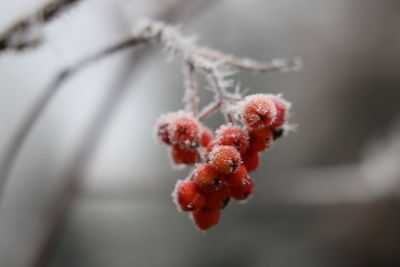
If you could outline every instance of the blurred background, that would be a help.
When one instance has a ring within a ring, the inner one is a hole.
[[[128,36],[140,17],[161,17],[182,27],[183,33],[199,35],[198,43],[232,54],[264,61],[279,58],[299,56],[305,65],[300,72],[254,74],[242,71],[234,79],[250,89],[249,93],[262,92],[282,93],[293,104],[291,122],[299,125],[297,131],[276,142],[271,150],[263,154],[260,168],[252,174],[255,180],[255,193],[247,204],[232,203],[223,212],[221,222],[206,233],[196,230],[186,214],[178,213],[170,195],[177,179],[185,178],[190,169],[176,170],[171,168],[166,147],[156,144],[152,135],[153,125],[161,113],[182,108],[183,84],[180,64],[167,62],[163,53],[156,49],[123,52],[85,69],[66,82],[34,127],[14,165],[0,205],[0,267],[27,266],[123,267],[132,266],[258,266],[302,267],[341,266],[400,266],[400,186],[400,2],[396,0],[208,0],[83,0],[43,29],[45,41],[40,47],[20,53],[8,52],[0,55],[0,159],[33,102],[58,72],[82,58]],[[92,150],[79,171],[80,189],[70,200],[65,215],[54,213],[65,190],[65,179],[100,105],[110,91],[124,88],[109,119],[99,134]],[[0,33],[17,19],[40,6],[44,0],[15,0],[0,2]],[[223,120],[217,115],[205,121],[214,130]],[[204,91],[202,105],[212,96]],[[51,231],[55,222],[59,222],[55,231]],[[38,257],[40,265],[33,264]]]

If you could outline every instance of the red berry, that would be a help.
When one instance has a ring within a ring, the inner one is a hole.
[[[200,191],[198,184],[194,182],[188,182],[178,181],[176,184],[175,189],[173,193],[174,198],[178,208],[183,211],[192,211],[197,210],[203,207],[205,203],[205,197]]]
[[[221,173],[226,174],[235,172],[242,162],[242,160],[239,152],[232,146],[215,146],[211,152],[210,151],[209,156],[210,164]]]
[[[203,126],[201,135],[200,140],[200,142],[201,146],[206,147],[209,145],[213,138],[213,134],[211,130],[208,128]]]
[[[208,144],[207,148],[206,148],[208,153],[212,151],[213,149],[217,144],[215,141],[216,140],[212,141]]]
[[[248,172],[250,172],[257,169],[259,165],[260,159],[260,153],[258,152],[246,152],[246,153],[242,155],[243,163],[245,166]]]
[[[222,188],[217,191],[211,192],[205,194],[205,203],[204,208],[210,210],[219,210],[225,208],[225,207],[228,203],[230,199],[230,194],[229,187],[225,184]]]
[[[175,164],[192,164],[196,163],[198,159],[198,155],[197,151],[192,149],[182,148],[178,146],[175,146],[171,147],[171,156]]]
[[[210,192],[218,190],[223,186],[223,178],[220,174],[212,165],[208,164],[197,165],[193,173],[193,180],[198,183],[198,184],[200,188],[203,192]]]
[[[239,115],[243,123],[252,129],[263,128],[270,126],[275,121],[277,112],[275,103],[265,94],[255,94],[246,97],[242,102],[239,111]]]
[[[264,151],[269,148],[272,144],[273,139],[273,135],[270,129],[268,128],[259,128],[261,129],[256,129],[252,130],[249,132],[250,140],[250,145],[248,149],[249,152],[260,152]]]
[[[247,198],[252,194],[253,190],[253,181],[250,176],[246,175],[246,176],[234,176],[230,184],[230,189],[231,195],[234,199],[239,200],[243,200]]]
[[[282,126],[285,122],[287,118],[288,113],[290,108],[290,103],[286,101],[279,96],[272,95],[268,95],[268,97],[272,100],[275,105],[277,112],[275,121],[269,126],[272,128],[276,128]]]
[[[171,142],[168,131],[168,128],[172,119],[174,113],[169,113],[161,115],[161,116],[158,120],[155,126],[155,134],[158,139],[165,144],[170,145],[171,145]]]
[[[181,111],[176,113],[174,117],[171,121],[168,127],[168,132],[170,140],[173,145],[177,145],[183,148],[194,148],[198,147],[199,143],[200,124],[198,120],[190,114]]]
[[[227,174],[226,174],[224,178],[225,178],[226,183],[228,183],[229,184],[238,179],[241,179],[248,176],[248,172],[247,169],[244,164],[241,164],[238,169],[235,173]]]
[[[247,129],[244,128],[236,125],[230,124],[226,124],[228,125],[222,125],[216,132],[216,141],[218,145],[234,146],[241,154],[245,152],[248,149],[249,145],[249,135]]]
[[[194,211],[192,214],[194,222],[200,230],[205,230],[209,229],[213,225],[217,224],[220,218],[220,211],[218,210],[210,210],[202,209],[200,210]]]

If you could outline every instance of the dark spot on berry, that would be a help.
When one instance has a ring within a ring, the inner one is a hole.
[[[229,202],[230,200],[230,198],[225,198],[227,199],[222,200],[223,204],[223,208],[225,208]]]
[[[237,169],[238,167],[238,164],[235,160],[234,163],[233,161],[231,165],[230,166],[233,174]]]
[[[243,194],[243,195],[246,199],[249,194],[249,191],[245,191]]]
[[[234,142],[233,146],[234,144],[234,147],[239,148],[241,146],[241,142],[239,141],[235,141],[237,142]]]
[[[265,115],[261,114],[260,113],[259,117],[262,122],[263,122],[267,119]]]
[[[283,133],[284,133],[284,129],[282,128],[274,128],[276,129],[272,129],[272,131],[273,139],[275,140],[281,137],[282,137]]]
[[[199,147],[199,140],[194,140],[196,141],[191,142],[189,147],[192,149],[195,149]]]
[[[212,185],[215,186],[219,186],[217,185],[221,184],[221,180],[218,178],[214,178],[213,181]]]

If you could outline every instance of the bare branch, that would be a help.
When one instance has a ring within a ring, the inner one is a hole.
[[[184,66],[183,75],[184,73],[185,92],[183,100],[186,106],[185,109],[188,111],[192,112],[194,116],[197,116],[198,112],[199,99],[198,96],[198,86],[196,76],[195,68],[193,64],[190,60],[186,60]]]
[[[197,47],[194,52],[206,58],[224,63],[232,67],[238,68],[251,71],[264,73],[286,71],[293,71],[301,69],[301,61],[299,58],[281,59],[276,59],[269,62],[259,62],[249,59],[242,59],[229,55],[209,49]]]
[[[130,38],[109,47],[97,53],[87,57],[81,60],[72,66],[68,67],[58,74],[55,78],[34,103],[27,115],[22,121],[16,132],[16,134],[13,138],[8,148],[6,149],[5,156],[0,166],[0,199],[3,194],[4,189],[12,167],[19,152],[32,128],[48,104],[64,83],[66,81],[74,74],[78,72],[82,69],[104,58],[126,49],[138,46],[147,42],[147,40],[140,38]]]
[[[38,36],[32,33],[33,29],[44,25],[50,22],[58,16],[71,8],[82,0],[50,0],[37,10],[30,14],[22,18],[9,27],[7,30],[0,34],[0,53],[9,50],[19,51],[38,46],[42,40],[42,36]]]

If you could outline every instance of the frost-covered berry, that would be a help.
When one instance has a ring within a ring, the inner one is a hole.
[[[273,136],[272,131],[268,128],[259,128],[261,129],[256,129],[252,130],[249,132],[250,140],[250,144],[248,150],[250,152],[260,152],[264,151],[269,148],[272,144],[273,140]]]
[[[200,189],[204,192],[211,192],[219,190],[223,185],[223,178],[221,174],[210,164],[200,164],[202,165],[197,165],[192,175],[194,181],[199,185]]]
[[[240,103],[238,111],[238,115],[243,123],[252,129],[263,128],[267,127],[274,123],[276,119],[277,112],[275,103],[265,94],[254,94],[248,96]]]
[[[241,179],[248,176],[248,172],[247,169],[244,164],[241,164],[238,169],[235,173],[227,174],[224,176],[226,183],[228,183],[229,184],[238,179]]]
[[[216,131],[216,142],[218,145],[233,146],[242,154],[243,153],[248,149],[249,143],[249,137],[248,130],[244,128],[230,123],[231,124],[223,125]]]
[[[198,120],[194,116],[190,114],[185,112],[180,111],[175,114],[168,127],[168,131],[170,142],[174,145],[180,146],[184,148],[194,148],[198,147],[199,143],[200,133],[200,124]]]
[[[212,141],[208,144],[206,149],[208,153],[212,151],[215,146],[217,146],[217,144],[215,140]]]
[[[291,104],[279,96],[273,95],[268,95],[268,97],[272,100],[275,105],[277,112],[275,121],[269,126],[272,128],[276,128],[282,126],[286,121],[289,111]]]
[[[260,160],[260,153],[258,152],[247,152],[242,155],[243,163],[245,166],[248,172],[250,172],[255,170],[258,168]]]
[[[198,158],[198,154],[196,150],[185,148],[183,148],[179,146],[172,146],[171,149],[171,156],[174,163],[178,165],[181,164],[193,164],[197,162]]]
[[[193,212],[192,215],[193,220],[197,227],[201,230],[206,230],[210,228],[212,226],[218,223],[220,219],[220,211],[218,210],[212,210],[202,209]]]
[[[235,176],[234,176],[229,185],[230,185],[230,189],[231,195],[234,199],[239,200],[243,200],[247,198],[252,194],[253,190],[253,181],[250,176],[246,175],[247,176],[241,176],[237,175]]]
[[[160,117],[156,123],[155,126],[155,134],[156,138],[162,142],[167,145],[171,145],[171,141],[169,135],[168,128],[172,119],[173,119],[175,113],[168,113],[160,116]]]
[[[213,149],[208,155],[210,164],[221,173],[226,174],[235,172],[242,162],[241,156],[239,152],[232,146],[222,146],[216,145]]]
[[[182,181],[178,180],[176,184],[175,189],[172,195],[175,202],[178,208],[183,211],[192,211],[197,210],[201,208],[205,205],[205,197],[200,191],[200,189],[197,183],[188,181]]]
[[[208,128],[203,126],[202,129],[200,140],[200,143],[202,147],[207,147],[209,144],[213,139],[213,135],[212,131]]]
[[[210,210],[219,210],[225,208],[229,201],[231,196],[230,193],[229,186],[227,185],[223,185],[218,191],[210,192],[205,194],[205,203],[204,208]]]

